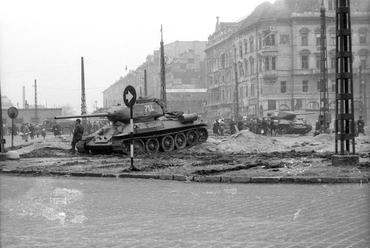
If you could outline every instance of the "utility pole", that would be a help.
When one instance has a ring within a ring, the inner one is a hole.
[[[327,58],[326,35],[326,11],[322,0],[320,11],[321,27],[321,35],[320,39],[321,43],[320,64],[321,77],[320,82],[320,113],[319,117],[320,129],[320,133],[327,133],[329,130],[329,125],[331,121],[329,110],[329,103],[327,75]]]
[[[362,96],[362,92],[364,91],[363,87],[364,89],[364,83],[362,79],[362,68],[361,63],[360,61],[359,72],[359,99],[361,106],[360,104],[359,116],[363,116],[364,112],[365,103],[364,102]]]
[[[236,54],[235,55],[235,60],[234,64],[235,70],[235,89],[234,106],[234,112],[235,120],[238,120],[239,118],[239,92],[238,88],[239,88],[237,67]],[[236,48],[235,51],[236,53]]]
[[[354,108],[353,90],[352,55],[351,25],[350,10],[350,0],[337,0],[336,13],[336,101],[335,140],[335,153],[338,154],[338,140],[340,144],[340,155],[342,156],[350,153],[350,145],[352,145],[352,152],[355,156],[355,131]]]
[[[147,95],[147,72],[145,68],[144,73],[144,97],[148,96]]]
[[[34,84],[35,90],[35,123],[38,124],[38,113],[37,98],[37,82],[35,78],[35,86]]]
[[[161,70],[160,68],[161,82],[161,98],[163,101],[165,110],[167,109],[166,94],[166,89],[165,72],[165,68],[164,49],[164,44],[163,39],[162,24],[161,27],[161,33],[160,52],[160,64]]]
[[[85,89],[85,85],[84,68],[84,60],[82,56],[81,58],[81,92],[82,96],[81,101],[82,99],[81,108],[81,115],[83,115],[87,113],[86,110],[86,104]]]

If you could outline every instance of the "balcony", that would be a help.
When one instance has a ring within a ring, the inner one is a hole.
[[[269,71],[263,71],[261,74],[262,78],[265,80],[277,80],[278,76],[277,71],[273,70]]]

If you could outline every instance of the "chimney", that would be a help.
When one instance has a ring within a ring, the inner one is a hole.
[[[22,92],[23,100],[22,98],[23,102],[23,108],[26,108],[25,93],[25,86],[22,86]]]

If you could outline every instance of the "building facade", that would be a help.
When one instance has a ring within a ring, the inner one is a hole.
[[[307,119],[313,124],[319,113],[320,91],[320,80],[321,76],[320,65],[321,54],[320,37],[321,30],[320,15],[321,0],[278,0],[273,4],[265,2],[258,6],[250,15],[240,22],[235,24],[217,22],[214,34],[209,37],[206,50],[206,75],[208,90],[208,104],[206,105],[207,119],[234,116],[236,106],[240,106],[238,110],[240,116],[248,116],[265,117],[270,111],[285,110],[316,113],[312,115],[307,115]],[[354,93],[355,103],[355,117],[363,114],[369,116],[369,103],[365,109],[364,99],[369,95],[370,86],[365,87],[369,79],[369,55],[370,5],[367,1],[351,0],[351,9]],[[334,115],[335,107],[335,43],[336,39],[335,28],[335,11],[334,0],[325,0],[324,4],[326,11],[327,75],[329,95],[329,103],[330,112]],[[363,85],[360,84],[359,71],[361,65],[361,70]],[[234,94],[239,94],[237,99]],[[237,105],[235,99],[239,100]]]
[[[204,76],[204,59],[205,55],[204,50],[207,43],[203,41],[177,41],[164,45],[165,61],[166,66],[165,70],[167,102],[167,111],[181,111],[185,113],[196,113],[199,115],[204,115],[204,107],[207,98],[206,87]],[[149,97],[160,98],[161,89],[160,68],[160,51],[156,50],[152,55],[148,55],[145,62],[135,70],[129,72],[126,76],[121,78],[103,92],[104,108],[108,108],[119,104],[123,104],[123,91],[129,84],[136,88],[137,97]]]

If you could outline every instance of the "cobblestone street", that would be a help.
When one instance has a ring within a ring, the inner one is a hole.
[[[268,184],[218,184],[130,179],[108,179],[24,177],[1,176],[1,220],[1,247],[192,247],[365,247],[369,247],[370,243],[369,184],[272,185]],[[48,198],[41,202],[47,205],[48,213],[41,213],[43,208],[36,199],[54,194],[46,190],[58,191],[57,198],[59,202],[62,198],[61,189],[82,197],[71,204],[64,200],[64,205],[55,205],[56,201]],[[70,215],[78,213],[83,217],[80,222],[72,221]],[[37,213],[30,210],[33,204],[37,206]],[[50,209],[58,216],[51,216]],[[63,215],[63,224],[58,222]]]

